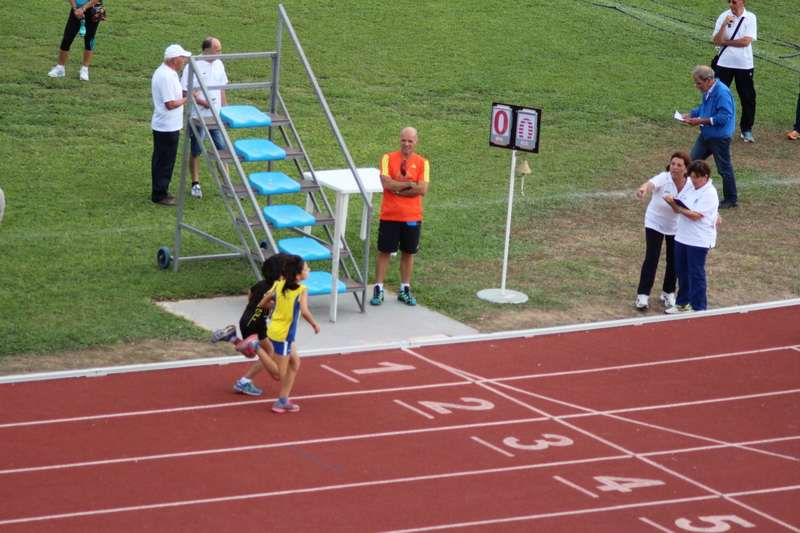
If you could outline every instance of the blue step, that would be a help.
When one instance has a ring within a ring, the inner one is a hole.
[[[220,109],[220,115],[223,121],[227,123],[229,128],[268,127],[271,125],[271,118],[253,106],[243,105],[237,105],[233,106],[225,106]]]
[[[243,157],[245,162],[285,160],[286,156],[286,152],[282,149],[267,139],[247,139],[243,140],[238,140],[234,142],[234,149],[237,154]]]
[[[280,252],[301,256],[305,261],[322,260],[330,259],[331,255],[330,250],[315,240],[307,237],[301,237],[297,238],[289,238],[280,240],[277,244]]]
[[[332,277],[329,272],[316,271],[314,272],[310,272],[308,278],[301,283],[308,288],[308,295],[331,294]],[[340,280],[337,281],[337,292],[342,293],[346,292],[346,285]]]
[[[309,226],[315,225],[316,221],[315,217],[296,205],[287,204],[285,205],[277,205],[267,206],[263,208],[263,215],[266,220],[272,223],[275,228],[283,228]]]
[[[283,173],[279,172],[259,172],[248,175],[249,185],[261,195],[274,195],[301,192],[301,187],[300,183],[292,179]]]

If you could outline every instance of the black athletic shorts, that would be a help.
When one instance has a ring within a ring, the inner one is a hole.
[[[421,228],[422,221],[414,222],[405,222],[389,221],[379,220],[377,247],[379,252],[390,253],[394,253],[400,250],[404,253],[411,254],[415,254],[419,251]]]

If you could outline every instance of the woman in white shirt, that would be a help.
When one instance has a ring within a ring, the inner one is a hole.
[[[674,306],[677,278],[674,266],[674,240],[680,216],[663,199],[666,194],[677,196],[684,188],[688,180],[686,172],[692,160],[687,152],[675,152],[665,170],[640,186],[636,193],[638,198],[642,198],[651,190],[652,196],[645,215],[646,254],[642,265],[637,293],[636,308],[645,309],[649,306],[649,295],[654,284],[663,242],[666,241],[666,265],[661,297],[660,298],[667,308]]]
[[[692,185],[685,188],[683,192],[677,196],[668,195],[664,198],[680,217],[678,228],[675,238],[675,266],[680,288],[676,299],[675,306],[667,309],[665,313],[672,314],[707,310],[707,300],[706,295],[707,285],[705,269],[706,258],[710,249],[715,247],[717,234],[716,227],[719,223],[718,211],[719,201],[718,194],[710,178],[710,167],[705,161],[697,160],[690,164],[688,171]]]

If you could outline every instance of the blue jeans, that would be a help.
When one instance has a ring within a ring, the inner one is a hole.
[[[707,286],[705,267],[706,260],[709,249],[688,245],[675,241],[675,267],[678,278],[679,288],[675,304],[683,306],[690,304],[693,310],[700,311],[707,309],[707,300],[706,296]]]
[[[710,156],[713,155],[717,170],[721,176],[723,181],[723,194],[724,200],[734,204],[738,202],[738,197],[734,172],[731,161],[730,150],[731,138],[721,138],[705,139],[702,132],[698,137],[691,151],[690,157],[693,161],[698,159],[705,160]]]
[[[202,145],[205,135],[205,131],[200,127],[199,132],[200,140],[198,141],[191,128],[189,130],[191,145],[191,155],[198,156],[203,154]],[[215,129],[210,131],[210,136],[215,145],[218,150],[224,150],[226,147],[221,131]]]

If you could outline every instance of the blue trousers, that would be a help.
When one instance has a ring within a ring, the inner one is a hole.
[[[180,138],[180,130],[172,132],[161,132],[153,130],[153,142],[154,146],[153,150],[151,166],[152,180],[152,189],[151,200],[157,202],[167,198],[178,150]]]
[[[698,159],[705,160],[712,155],[718,172],[721,176],[723,181],[723,192],[724,200],[733,203],[738,203],[738,197],[734,172],[731,161],[730,150],[731,138],[721,138],[705,139],[702,132],[698,137],[691,151],[690,156],[693,161]]]
[[[675,240],[675,267],[678,279],[679,288],[675,304],[683,306],[690,304],[693,310],[700,311],[707,309],[707,299],[706,295],[707,287],[705,268],[706,260],[709,248],[691,246],[681,243]]]

